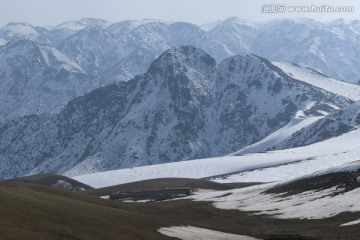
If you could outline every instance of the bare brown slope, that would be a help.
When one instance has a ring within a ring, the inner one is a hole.
[[[168,188],[181,188],[202,189],[225,190],[231,189],[226,185],[206,180],[202,179],[180,178],[160,178],[158,179],[145,180],[129,183],[123,184],[102,188],[85,191],[83,193],[94,196],[101,196],[108,195],[112,193],[121,191],[122,192],[155,191],[162,190]]]
[[[47,173],[49,174],[40,174],[28,176],[26,176],[0,182],[0,184],[2,183],[17,182],[30,183],[42,185],[49,186],[66,190],[77,191],[94,189],[90,186],[85,184],[68,177],[62,176],[62,175]]]
[[[3,184],[0,188],[0,238],[9,240],[18,239],[44,239],[48,240],[57,239],[84,239],[88,240],[127,239],[169,239],[155,231],[161,226],[167,226],[171,221],[150,216],[121,209],[115,202],[98,199],[75,193],[37,185],[30,185],[17,182]]]

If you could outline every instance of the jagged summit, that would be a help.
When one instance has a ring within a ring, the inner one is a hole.
[[[184,45],[169,49],[159,56],[159,58],[154,61],[149,68],[149,72],[153,73],[164,70],[170,70],[169,66],[173,67],[171,71],[177,72],[188,71],[188,69],[195,69],[202,72],[203,74],[207,74],[209,69],[216,67],[216,61],[208,54],[204,51],[191,45]]]

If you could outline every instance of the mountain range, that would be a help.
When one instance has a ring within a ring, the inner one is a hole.
[[[358,64],[356,58],[359,22],[338,20],[326,24],[307,19],[270,21],[265,23],[255,23],[237,18],[230,18],[225,20],[200,26],[183,22],[167,22],[155,20],[130,20],[114,23],[99,19],[83,19],[79,21],[67,22],[54,27],[35,27],[27,23],[11,23],[0,29],[0,72],[1,87],[0,98],[3,103],[0,108],[0,146],[1,178],[8,178],[42,172],[54,172],[75,175],[122,168],[220,156],[283,149],[306,145],[325,140],[355,129],[358,125],[358,105],[354,103],[360,100],[360,85],[330,78],[326,74],[352,82],[356,82]]]
[[[323,23],[308,19],[287,19],[258,23],[233,17],[217,22],[200,26],[183,22],[168,22],[156,20],[129,20],[113,23],[104,20],[91,18],[68,22],[52,27],[35,27],[28,23],[10,23],[0,29],[0,58],[3,62],[0,66],[0,75],[3,92],[0,97],[6,104],[1,110],[0,121],[39,112],[58,112],[61,106],[75,97],[81,96],[99,87],[121,81],[126,81],[147,71],[153,61],[169,48],[180,45],[192,45],[206,51],[219,63],[228,57],[243,53],[254,54],[267,59],[290,62],[314,69],[333,78],[354,83],[359,82],[360,65],[357,56],[360,50],[358,42],[360,30],[359,21],[351,21],[339,20]],[[25,86],[37,80],[35,91],[30,94],[25,91],[15,91],[17,83]],[[42,64],[38,49],[47,49],[48,58],[55,59]],[[52,91],[58,87],[57,82],[62,86],[62,91]],[[48,98],[51,91],[51,103],[42,100]],[[27,46],[23,45],[25,40],[29,40]],[[25,62],[21,65],[16,59]],[[36,80],[29,80],[33,76]],[[42,66],[37,66],[36,61]]]
[[[330,79],[311,69],[310,79],[314,79],[314,84],[309,83],[308,68],[292,65],[296,70],[297,76],[282,65],[254,55],[244,54],[225,59],[219,64],[206,52],[193,46],[188,45],[173,48],[166,51],[152,63],[147,72],[128,81],[124,81],[99,88],[81,97],[76,98],[63,106],[57,114],[36,114],[8,121],[0,125],[0,147],[1,177],[6,178],[43,172],[54,172],[75,175],[114,169],[226,155],[259,141],[297,119],[319,118],[354,103],[360,94],[360,86]],[[317,79],[327,81],[327,89],[318,86]],[[339,91],[338,84],[343,86],[343,91]],[[349,95],[350,89],[354,94]],[[301,77],[303,72],[306,77]]]

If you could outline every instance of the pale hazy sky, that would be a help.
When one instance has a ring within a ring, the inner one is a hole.
[[[210,22],[234,16],[256,21],[261,21],[276,18],[300,18],[302,17],[313,18],[324,21],[341,18],[350,19],[360,19],[360,0],[344,0],[340,1],[336,0],[126,0],[18,0],[0,0],[0,28],[10,22],[28,22],[36,26],[45,26],[56,25],[66,21],[77,20],[88,17],[101,18],[113,22],[129,19],[141,19],[146,18],[176,21],[186,21],[198,24]],[[300,5],[313,5],[320,6],[324,4],[332,6],[354,6],[355,11],[352,13],[306,13],[261,13],[261,6],[269,3],[273,4]]]

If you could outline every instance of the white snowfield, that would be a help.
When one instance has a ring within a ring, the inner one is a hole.
[[[236,152],[228,155],[235,156],[250,153],[262,152],[271,147],[281,142],[285,139],[289,137],[294,133],[302,129],[303,128],[308,126],[324,117],[325,116],[320,116],[308,117],[304,116],[303,111],[299,111],[297,114],[287,125],[272,133],[260,141],[250,145]]]
[[[230,156],[171,163],[102,172],[73,177],[75,179],[96,188],[131,182],[148,179],[171,177],[200,178],[227,174],[231,175],[217,178],[217,182],[267,182],[293,179],[299,177],[319,171],[324,170],[358,160],[360,159],[360,129],[357,129],[335,138],[330,139],[310,145],[302,147],[263,153],[251,154],[240,156]]]
[[[221,209],[236,209],[244,211],[255,211],[257,215],[270,215],[277,218],[288,219],[296,218],[301,219],[317,219],[328,218],[344,212],[360,212],[360,188],[345,192],[342,192],[342,188],[335,187],[331,188],[312,191],[308,191],[284,197],[283,193],[275,194],[263,193],[267,190],[277,185],[290,183],[286,180],[285,182],[264,184],[246,188],[226,191],[208,192],[200,192],[190,198],[200,201],[209,201],[214,202],[214,206]],[[360,169],[360,161],[317,173],[311,176],[318,176],[338,172],[351,171]],[[346,226],[360,223],[358,220],[352,222],[346,223],[340,226]]]
[[[227,240],[256,240],[258,239],[246,236],[226,233],[202,228],[201,228],[190,226],[176,226],[172,227],[168,227],[160,228],[158,231],[162,234],[171,237],[173,237],[184,240],[222,240],[220,239]]]
[[[291,76],[296,79],[315,86],[325,90],[332,93],[345,97],[354,101],[360,101],[360,86],[358,85],[345,82],[337,80],[320,75],[316,72],[310,68],[300,67],[288,62],[282,62],[271,61],[271,63],[280,68],[287,74]]]
[[[285,197],[280,194],[264,194],[263,192],[275,185],[271,183],[272,184],[260,185],[246,188],[227,191],[221,191],[209,193],[202,193],[192,196],[192,199],[199,201],[211,201],[215,207],[222,209],[237,209],[243,211],[253,211],[257,212],[256,215],[269,215],[273,217],[284,219],[317,219],[328,218],[344,212],[360,212],[360,188],[334,196],[330,196],[340,190],[335,188],[323,190],[310,191]]]

